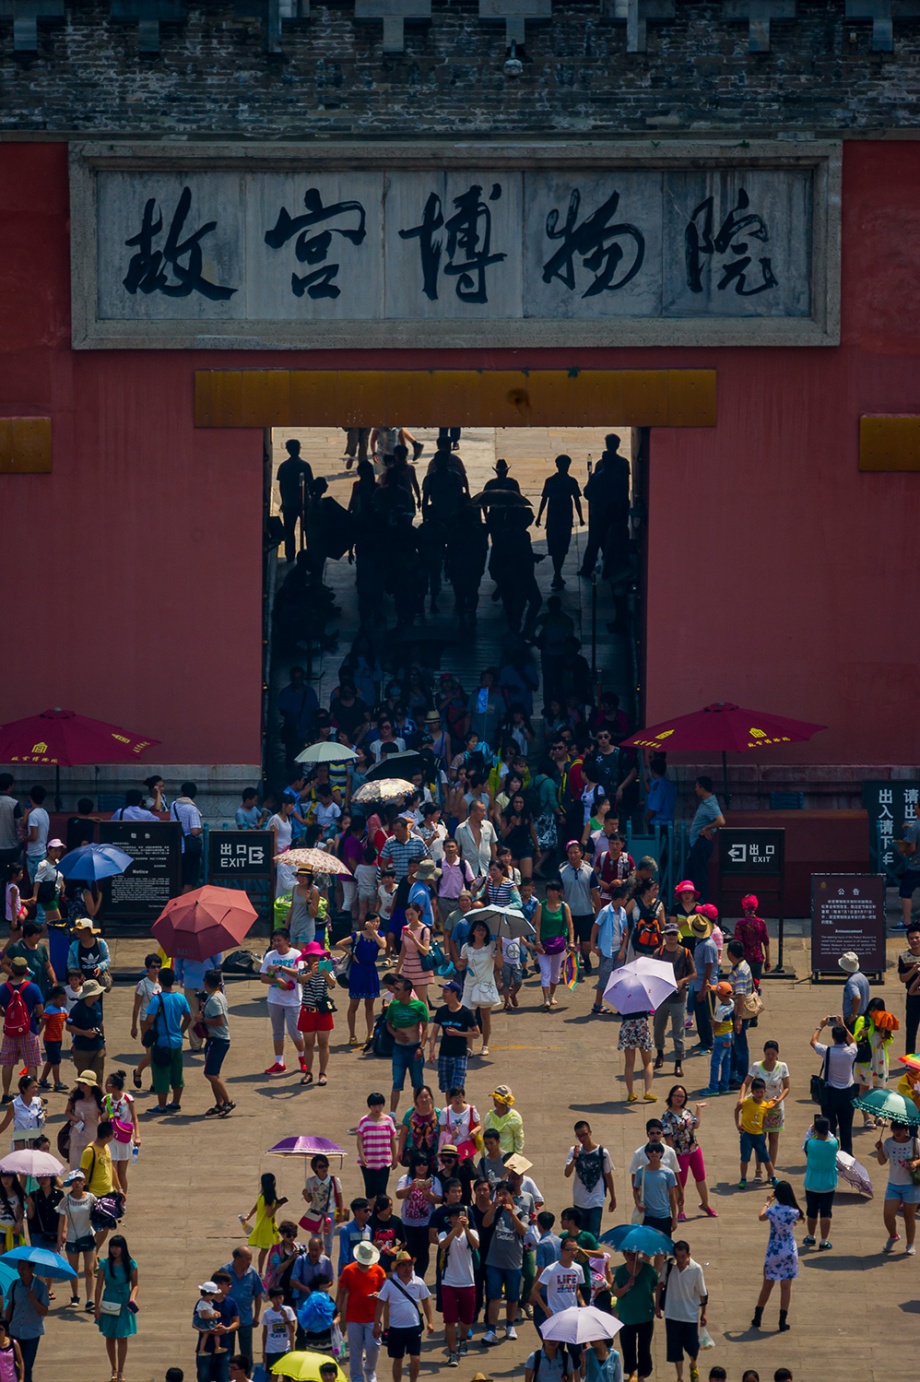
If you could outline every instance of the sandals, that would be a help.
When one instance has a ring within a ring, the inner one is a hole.
[[[205,1116],[208,1117],[220,1115],[223,1105],[216,1104],[205,1111]]]
[[[313,1083],[313,1077],[310,1071],[305,1072],[300,1081],[300,1085],[309,1085]]]
[[[136,1067],[133,1073],[133,1082],[135,1089],[141,1090],[142,1086],[142,1076]]]
[[[223,1119],[227,1117],[236,1107],[235,1103],[231,1101],[223,1105],[218,1112],[218,1116]]]
[[[326,1086],[328,1082],[325,1072],[318,1077],[317,1083],[318,1087],[322,1087]]]

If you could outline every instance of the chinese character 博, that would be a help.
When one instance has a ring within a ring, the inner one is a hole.
[[[505,252],[493,253],[491,248],[492,214],[488,203],[482,200],[482,186],[472,184],[468,191],[453,199],[454,213],[445,222],[441,199],[437,193],[431,193],[426,202],[419,225],[399,232],[400,239],[419,239],[424,294],[432,301],[438,300],[438,282],[442,253],[447,248],[443,274],[457,278],[456,295],[462,302],[487,304],[486,269],[507,259]],[[489,194],[489,201],[497,201],[502,195],[501,185],[495,182]],[[436,232],[446,230],[446,244]]]

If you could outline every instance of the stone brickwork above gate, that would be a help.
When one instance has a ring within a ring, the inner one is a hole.
[[[915,126],[920,83],[920,0],[533,0],[0,0],[0,131],[291,138],[327,135],[410,136],[444,133],[553,135],[726,132],[811,136],[843,131],[866,132]]]

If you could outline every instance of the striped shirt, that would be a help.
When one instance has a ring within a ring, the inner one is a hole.
[[[181,843],[181,851],[185,852],[187,838],[192,830],[200,830],[202,826],[202,817],[197,807],[189,800],[176,799],[172,804],[170,812],[171,819],[179,822],[182,834]]]
[[[409,864],[413,860],[421,860],[427,856],[427,850],[423,841],[417,836],[411,835],[404,841],[398,841],[395,836],[388,838],[380,851],[378,862],[380,868],[390,865],[395,870],[397,881],[407,877]]]
[[[388,1115],[378,1121],[372,1119],[366,1114],[358,1123],[357,1130],[362,1139],[363,1153],[363,1162],[367,1169],[381,1169],[391,1166],[393,1158],[392,1151],[392,1140],[396,1133],[394,1120]]]
[[[754,986],[752,972],[748,963],[744,959],[730,970],[728,978],[732,988],[734,997],[752,995]]]

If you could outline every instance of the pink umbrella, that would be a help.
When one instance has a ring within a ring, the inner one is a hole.
[[[302,1135],[284,1138],[269,1149],[266,1154],[289,1156],[298,1156],[304,1158],[304,1173],[306,1182],[308,1167],[308,1159],[320,1154],[328,1158],[335,1157],[342,1159],[347,1155],[346,1151],[333,1141],[317,1136]]]
[[[325,1138],[316,1136],[301,1135],[286,1137],[268,1149],[267,1154],[311,1157],[316,1155],[337,1156],[344,1157],[347,1152],[334,1142]]]

